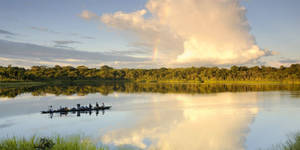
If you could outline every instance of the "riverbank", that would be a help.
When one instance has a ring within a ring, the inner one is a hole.
[[[300,132],[298,132],[289,136],[288,137],[288,138],[284,143],[273,145],[271,149],[270,147],[270,150],[300,150]]]
[[[16,138],[16,137],[0,140],[0,150],[109,150],[109,148],[104,146],[98,146],[90,140],[87,138],[81,138],[80,136],[60,137],[62,136],[48,137],[36,137],[34,136],[29,139],[21,138]],[[285,143],[281,144],[274,145],[271,149],[278,150],[299,150],[300,148],[300,136],[299,132],[288,139]],[[127,150],[129,150],[128,147]]]
[[[300,81],[225,81],[219,80],[201,81],[203,82],[197,81],[176,81],[172,80],[152,81],[138,81],[118,80],[54,80],[52,81],[0,81],[0,87],[7,87],[28,86],[32,86],[53,85],[95,85],[103,83],[145,83],[149,84],[153,83],[174,84],[300,84]]]
[[[263,80],[259,80],[251,81],[253,80],[237,81],[233,80],[229,81],[221,80],[208,80],[210,81],[205,81],[202,83],[211,84],[300,84],[300,81],[290,81],[286,80],[282,81],[273,81]]]
[[[126,82],[130,82],[131,81],[122,80],[118,81],[112,80],[54,80],[50,81],[0,81],[0,87],[8,87],[25,86],[34,86],[51,85],[79,85],[84,84],[93,85],[101,83],[109,83],[118,82],[122,83]]]
[[[54,137],[47,137],[43,138],[37,137],[33,137],[29,139],[21,138],[15,138],[17,137],[5,139],[0,141],[0,150],[107,150],[109,149],[103,146],[98,147],[88,139],[83,139],[79,137],[81,136],[74,136],[65,138],[63,137],[58,136]]]

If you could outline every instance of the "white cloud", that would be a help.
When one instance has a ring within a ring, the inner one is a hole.
[[[153,59],[159,63],[176,64],[193,64],[204,65],[211,64],[215,65],[238,64],[242,64],[250,62],[259,58],[270,54],[270,52],[259,48],[255,41],[254,37],[249,33],[250,27],[245,16],[246,9],[240,5],[239,0],[149,0],[145,9],[130,13],[125,13],[120,11],[113,14],[105,14],[101,16],[102,22],[111,27],[134,34],[141,43],[147,43],[153,52]]]
[[[266,62],[266,65],[269,66],[278,67],[283,66],[288,67],[293,64],[300,64],[300,60],[299,58],[297,59],[291,59],[283,58],[280,60],[273,60]]]
[[[89,20],[97,18],[97,15],[89,11],[85,10],[83,10],[79,16],[83,19]]]

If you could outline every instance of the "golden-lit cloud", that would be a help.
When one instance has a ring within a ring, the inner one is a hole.
[[[256,44],[254,36],[250,34],[250,27],[245,15],[246,9],[240,5],[240,0],[149,0],[144,9],[129,13],[125,13],[120,11],[112,14],[105,14],[101,16],[102,22],[109,26],[126,32],[133,33],[141,43],[147,43],[150,50],[153,50],[153,59],[170,64],[210,64],[214,65],[235,64],[239,64],[248,63],[270,54],[270,52],[262,49]]]
[[[86,60],[75,59],[69,58],[65,58],[67,59],[52,59],[55,61],[68,62],[85,62]]]
[[[97,15],[87,10],[83,10],[79,16],[83,19],[89,20],[94,19],[96,19],[98,16]]]

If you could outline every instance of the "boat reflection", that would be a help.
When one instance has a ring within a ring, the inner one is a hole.
[[[55,117],[67,117],[71,116],[82,117],[89,115],[90,116],[99,116],[103,115],[101,116],[105,115],[105,112],[110,110],[96,110],[94,111],[79,111],[67,112],[51,113],[48,114],[49,118],[51,119]]]

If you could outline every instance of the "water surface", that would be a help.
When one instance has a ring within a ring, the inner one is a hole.
[[[300,86],[294,85],[248,85],[242,84],[238,85],[230,84],[225,85],[219,84],[144,84],[113,83],[109,84],[83,85],[48,86],[0,88],[0,138],[15,136],[28,137],[35,135],[44,136],[61,135],[66,136],[80,134],[91,138],[94,143],[107,145],[113,149],[121,147],[127,147],[135,149],[186,150],[197,150],[201,149],[214,150],[235,150],[267,148],[286,140],[288,134],[294,133],[300,130]],[[103,112],[89,114],[89,113],[73,114],[62,115],[56,114],[52,116],[38,113],[51,105],[55,107],[64,106],[74,106],[78,103],[85,105],[103,102],[113,106],[111,110]]]

